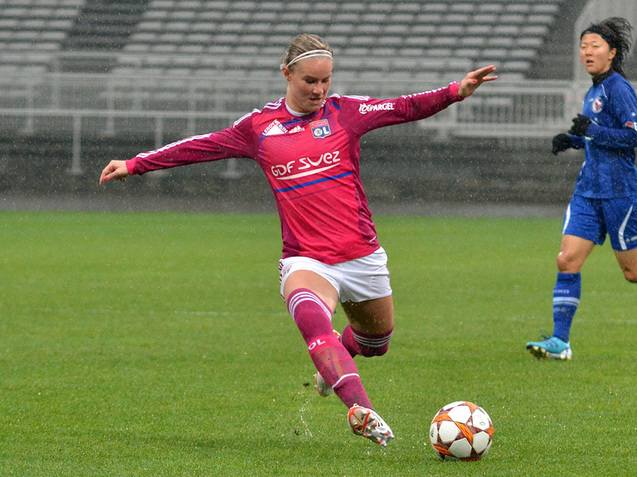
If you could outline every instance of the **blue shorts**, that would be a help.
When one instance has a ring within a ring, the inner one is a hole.
[[[565,215],[563,230],[563,234],[576,236],[593,242],[598,245],[602,245],[605,241],[606,235],[609,235],[613,251],[625,251],[637,248],[637,197],[631,197],[604,199],[596,199],[573,195]]]

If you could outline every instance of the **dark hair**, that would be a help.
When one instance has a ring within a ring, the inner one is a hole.
[[[600,35],[609,45],[611,49],[616,49],[616,54],[612,61],[611,67],[615,71],[625,77],[626,75],[623,68],[623,64],[628,55],[632,42],[632,37],[631,33],[633,29],[630,23],[626,19],[619,17],[612,17],[597,23],[592,23],[580,34],[580,40],[586,34],[592,33]]]

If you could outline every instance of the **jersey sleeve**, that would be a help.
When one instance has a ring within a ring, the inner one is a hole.
[[[569,135],[571,140],[571,145],[573,149],[580,149],[584,147],[586,142],[586,140],[584,137],[572,135]]]
[[[185,138],[151,151],[141,153],[125,162],[130,173],[140,175],[150,171],[171,168],[179,166],[203,162],[207,162],[234,157],[253,157],[256,149],[256,138],[251,129],[251,121],[249,116],[245,116],[229,127],[221,131]]]
[[[377,128],[424,119],[433,115],[443,110],[455,102],[461,101],[465,98],[458,94],[459,83],[452,83],[447,87],[429,91],[403,96],[393,99],[382,100],[365,97],[351,97],[341,98],[343,110],[347,113],[342,116],[349,119],[349,128],[357,135],[362,135]]]
[[[586,134],[587,138],[597,145],[612,148],[633,148],[637,147],[637,99],[634,89],[629,85],[624,83],[620,83],[611,96],[611,107],[616,118],[617,124],[621,124],[621,128],[614,128],[601,126],[593,122],[588,128]]]

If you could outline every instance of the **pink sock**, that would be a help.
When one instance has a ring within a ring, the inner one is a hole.
[[[331,321],[331,311],[325,303],[309,289],[297,289],[288,296],[288,309],[308,346],[309,354],[321,376],[334,391],[348,408],[356,404],[366,407],[372,408],[371,404],[362,383],[353,359],[338,339],[334,336]]]
[[[353,330],[348,324],[341,335],[341,341],[352,357],[359,355],[366,357],[381,356],[387,352],[389,347],[389,342],[393,333],[393,329],[386,333],[377,335],[364,333]]]

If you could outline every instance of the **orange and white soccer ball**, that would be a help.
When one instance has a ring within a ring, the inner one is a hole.
[[[452,459],[468,461],[479,459],[488,453],[492,443],[494,427],[491,420],[486,411],[474,403],[466,401],[458,401],[445,405],[435,416],[430,427],[430,442],[442,459]]]

